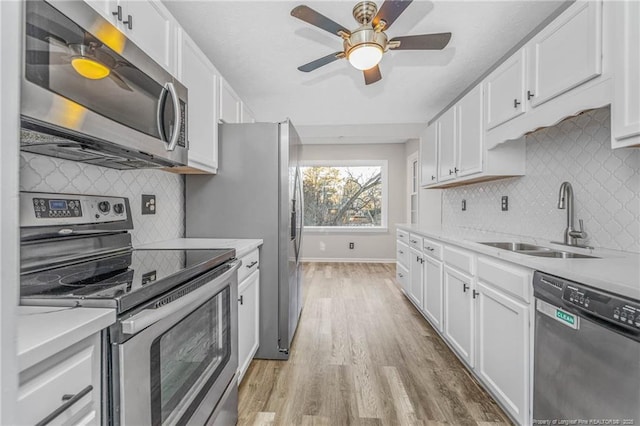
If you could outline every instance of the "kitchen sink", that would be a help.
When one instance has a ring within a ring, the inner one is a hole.
[[[562,258],[566,259],[579,258],[598,258],[598,257],[576,253],[557,250],[542,246],[538,246],[533,244],[514,242],[480,242],[480,244],[531,256],[550,258]]]

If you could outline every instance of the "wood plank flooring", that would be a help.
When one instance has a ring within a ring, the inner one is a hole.
[[[405,297],[394,282],[395,264],[306,263],[304,267],[304,307],[288,361],[253,360],[239,389],[239,425],[496,425],[511,424],[499,407],[470,375],[437,334]]]

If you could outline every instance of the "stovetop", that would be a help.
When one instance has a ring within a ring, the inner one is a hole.
[[[235,257],[235,249],[199,250],[148,250],[131,250],[94,259],[80,263],[32,273],[26,273],[21,276],[21,305],[83,306],[98,307],[115,307],[121,313],[168,291],[197,276],[217,268]]]

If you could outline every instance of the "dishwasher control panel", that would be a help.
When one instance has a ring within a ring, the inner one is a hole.
[[[640,329],[640,303],[635,303],[627,299],[620,298],[610,294],[602,292],[583,286],[572,283],[565,283],[562,295],[562,299],[570,304],[599,317],[610,321],[624,327],[636,330]]]

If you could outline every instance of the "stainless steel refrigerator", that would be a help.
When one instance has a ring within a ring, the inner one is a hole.
[[[290,121],[279,123],[219,124],[219,163],[218,174],[214,176],[191,175],[186,177],[186,196],[185,217],[187,237],[238,238],[259,238],[264,240],[260,253],[260,344],[256,357],[271,359],[287,359],[302,307],[300,259],[303,225],[302,217],[303,211],[302,184],[298,164],[300,138]]]

